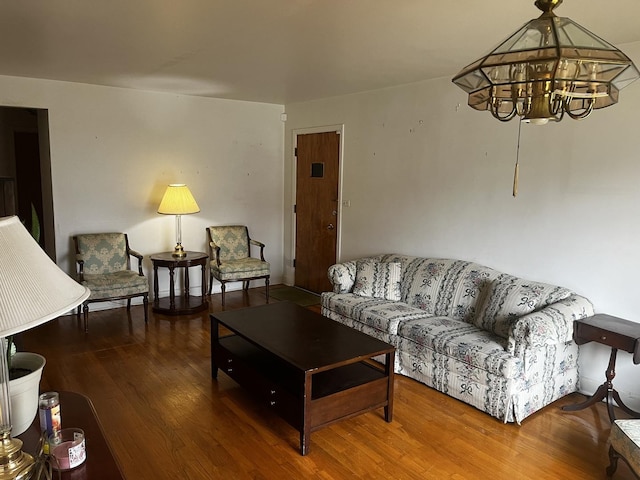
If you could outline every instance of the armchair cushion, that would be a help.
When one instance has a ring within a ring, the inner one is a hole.
[[[626,461],[636,475],[640,477],[640,419],[618,419],[612,424],[609,439],[610,447]],[[616,462],[612,462],[612,466],[607,470],[608,478],[612,476],[615,471]]]
[[[112,273],[104,274],[85,274],[82,284],[86,286],[90,289],[91,293],[88,300],[108,299],[108,298],[129,296],[148,292],[148,284],[147,280],[144,276],[140,276],[137,272],[129,270],[125,270]]]
[[[220,249],[219,251],[220,261],[226,261],[243,259],[250,256],[248,231],[246,226],[231,225],[233,226],[210,227],[211,239]]]
[[[77,236],[77,247],[79,252],[78,259],[84,261],[84,274],[101,274],[110,273],[127,270],[129,266],[126,241],[123,233],[99,233],[97,234],[85,234]]]
[[[214,276],[220,280],[227,280],[244,279],[254,277],[268,276],[270,273],[270,263],[256,258],[241,258],[243,259],[228,260],[218,266],[216,261],[211,261],[210,267]]]

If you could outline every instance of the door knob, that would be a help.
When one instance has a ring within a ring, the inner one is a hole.
[[[335,228],[333,224],[330,223],[327,227],[328,230],[333,230]]]

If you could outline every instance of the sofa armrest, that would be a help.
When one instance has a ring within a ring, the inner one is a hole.
[[[328,277],[333,286],[333,293],[348,293],[352,291],[356,276],[356,261],[349,261],[343,263],[332,265],[328,270]]]
[[[549,305],[540,310],[521,317],[512,324],[509,330],[509,336],[507,344],[507,351],[512,354],[521,357],[525,350],[546,345],[570,342],[573,338],[573,324],[574,320],[588,317],[594,314],[593,306],[589,300],[581,296],[575,294],[565,299]]]
[[[394,256],[393,261],[400,261],[401,259],[396,255],[385,254],[361,258],[354,260],[332,265],[328,270],[328,277],[333,286],[333,293],[351,293],[355,283],[357,267],[357,262],[370,260],[377,261],[391,261],[390,258]]]

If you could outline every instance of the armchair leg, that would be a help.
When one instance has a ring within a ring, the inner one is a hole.
[[[617,469],[618,457],[619,457],[613,446],[610,446],[609,450],[609,454],[610,464],[607,468],[606,471],[607,479],[611,479],[613,475]]]
[[[131,299],[129,299],[131,298],[127,299],[127,311],[130,311],[131,303]]]
[[[143,298],[144,317],[145,323],[146,325],[148,322],[148,295],[144,295]]]
[[[213,275],[214,274],[210,273],[209,282],[209,284],[208,293],[210,297],[212,290],[213,279]]]
[[[268,277],[265,280],[266,298],[266,302],[269,303],[269,285],[270,281]]]
[[[248,280],[243,282],[243,288],[246,292],[249,288],[250,284],[250,280]]]
[[[225,283],[223,282],[221,282],[221,286],[222,300],[222,306],[226,305],[225,304]]]
[[[89,309],[88,304],[84,304],[83,306],[83,310],[84,326],[85,333],[88,333],[88,319]]]

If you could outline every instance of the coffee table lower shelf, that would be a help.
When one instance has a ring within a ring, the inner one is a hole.
[[[311,432],[336,422],[379,408],[384,408],[386,422],[392,422],[393,368],[393,352],[386,354],[386,366],[380,367],[365,359],[321,371],[305,372],[297,370],[282,360],[237,335],[231,335],[217,339],[212,346],[212,375],[216,379],[218,367],[256,397],[258,401],[264,403],[300,432],[300,453],[305,456],[308,452]]]

